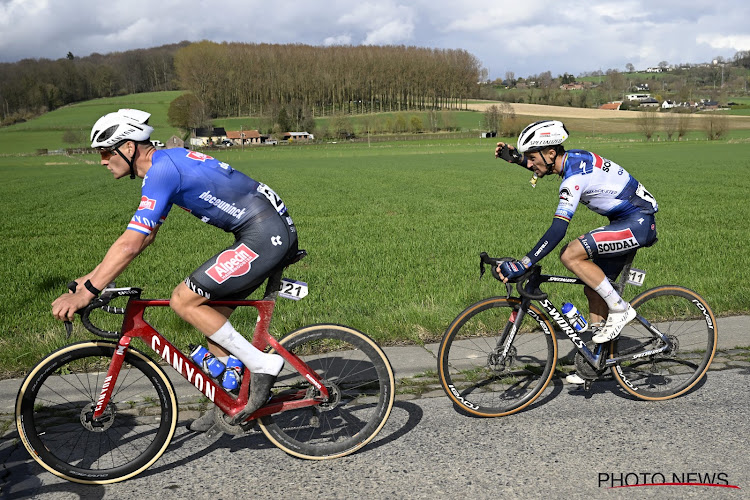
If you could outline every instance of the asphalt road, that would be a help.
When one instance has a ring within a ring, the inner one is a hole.
[[[0,498],[77,499],[131,499],[145,496],[166,499],[198,499],[294,497],[309,498],[528,498],[747,498],[750,490],[750,462],[748,433],[750,398],[750,369],[743,367],[710,372],[698,389],[673,401],[643,402],[629,398],[612,382],[599,382],[589,394],[557,380],[532,408],[512,416],[495,419],[473,418],[457,413],[445,396],[398,401],[386,426],[373,442],[356,454],[336,460],[316,462],[292,458],[271,445],[260,432],[240,437],[223,436],[214,440],[188,432],[181,426],[166,453],[149,470],[126,482],[103,486],[85,486],[58,479],[33,462],[17,439],[4,439],[0,445]],[[677,485],[638,486],[644,483],[692,483]],[[714,486],[696,485],[713,481]]]

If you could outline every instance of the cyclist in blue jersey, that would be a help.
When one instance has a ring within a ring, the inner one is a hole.
[[[579,150],[565,150],[561,144],[570,136],[563,123],[551,119],[530,124],[520,133],[516,148],[501,142],[497,143],[495,156],[533,171],[532,185],[540,177],[556,174],[562,177],[559,193],[559,202],[550,227],[531,251],[519,261],[503,262],[497,270],[506,282],[523,274],[531,266],[539,261],[561,242],[579,203],[609,219],[609,224],[591,231],[566,244],[560,254],[561,262],[586,284],[584,288],[588,303],[594,343],[603,343],[616,338],[626,324],[635,318],[635,310],[621,298],[608,279],[615,279],[623,269],[626,259],[639,248],[653,245],[657,240],[654,215],[659,207],[652,195],[620,165],[589,151]],[[568,382],[583,384],[584,380],[575,373],[567,377]]]
[[[140,204],[123,234],[113,243],[100,263],[90,272],[75,281],[74,291],[60,296],[52,304],[53,315],[59,320],[72,320],[75,311],[86,306],[111,282],[153,241],[174,204],[205,222],[234,235],[234,242],[210,258],[174,289],[169,303],[176,313],[207,336],[210,351],[224,362],[231,353],[241,360],[252,372],[249,403],[242,413],[247,416],[267,401],[270,389],[284,362],[280,356],[261,352],[233,328],[229,320],[232,308],[211,306],[209,299],[243,299],[263,283],[269,274],[297,252],[296,229],[285,204],[272,189],[208,155],[181,148],[157,151],[149,140],[153,129],[148,123],[150,114],[140,110],[122,109],[99,118],[91,132],[92,147],[101,153],[101,163],[118,179],[126,176],[143,178]],[[208,413],[188,426],[193,431],[206,431],[212,424],[212,416]]]

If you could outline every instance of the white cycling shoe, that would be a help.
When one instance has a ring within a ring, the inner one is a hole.
[[[619,312],[610,312],[603,328],[592,338],[593,342],[598,344],[610,341],[618,337],[624,326],[625,326],[636,317],[636,311],[628,303],[628,307],[625,311]]]
[[[567,383],[578,385],[582,385],[586,383],[587,382],[576,373],[574,372],[573,372],[568,375],[567,375],[565,379]]]

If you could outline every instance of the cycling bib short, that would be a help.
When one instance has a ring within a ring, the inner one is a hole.
[[[641,247],[647,247],[652,245],[657,241],[655,222],[653,214],[638,214],[634,216],[616,221],[609,225],[595,229],[579,237],[578,241],[582,244],[590,259],[602,269],[607,277],[614,280],[621,272],[629,256],[637,251]]]
[[[248,296],[263,283],[270,273],[296,252],[298,248],[296,229],[290,216],[280,217],[273,207],[268,205],[253,217],[235,233],[235,243],[212,257],[199,267],[185,280],[185,284],[195,293],[209,299],[241,300]]]

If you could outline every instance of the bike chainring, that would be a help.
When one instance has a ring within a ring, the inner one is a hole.
[[[254,428],[257,422],[256,420],[247,421],[234,425],[230,423],[233,418],[223,413],[218,407],[214,406],[212,410],[213,413],[214,423],[218,429],[227,434],[236,436],[245,434]]]
[[[604,371],[603,369],[595,369],[580,352],[576,352],[574,362],[576,372],[582,379],[590,381],[598,379]],[[592,341],[586,344],[592,352],[596,346]]]

